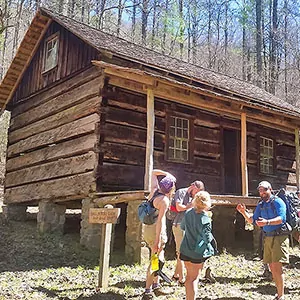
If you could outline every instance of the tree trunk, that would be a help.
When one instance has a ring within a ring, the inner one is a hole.
[[[262,0],[256,0],[256,55],[257,75],[257,85],[262,88]]]
[[[183,58],[183,53],[184,43],[183,45],[184,39],[184,25],[183,8],[183,0],[179,0],[179,15],[180,21],[179,38],[180,56],[181,61]]]
[[[278,19],[277,13],[278,7],[278,0],[273,0],[272,13],[272,17],[271,40],[270,65],[270,87],[269,89],[270,93],[275,94],[275,87],[277,79],[277,57],[278,44],[277,39]]]
[[[117,36],[120,36],[120,30],[122,21],[122,17],[123,9],[122,0],[119,0],[118,5],[118,13],[117,28]]]
[[[132,31],[131,29],[132,35],[132,41],[135,41],[135,37],[136,25],[136,11],[137,1],[139,0],[133,0],[132,15]]]
[[[142,5],[142,43],[145,47],[146,45],[147,32],[148,14],[148,8],[149,0],[143,0]]]
[[[156,23],[157,23],[156,19],[157,15],[156,17],[157,11],[157,0],[154,0],[153,3],[153,12],[152,27],[151,44],[151,49],[154,49],[155,45],[154,46],[156,35]]]

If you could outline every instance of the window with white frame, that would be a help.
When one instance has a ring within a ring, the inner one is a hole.
[[[173,160],[182,161],[186,162],[190,160],[189,154],[190,150],[190,120],[185,118],[174,116],[169,117],[168,140],[168,159]]]
[[[260,136],[260,172],[266,174],[273,174],[274,168],[274,144],[273,139],[268,138]]]
[[[58,52],[59,38],[58,34],[55,34],[55,35],[48,38],[45,43],[44,65],[43,72],[46,72],[52,69],[57,66],[58,60]]]

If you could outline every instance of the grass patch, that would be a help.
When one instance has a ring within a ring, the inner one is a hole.
[[[146,265],[124,265],[124,255],[119,253],[112,253],[110,270],[109,287],[107,291],[97,291],[99,269],[98,264],[99,253],[89,251],[79,244],[79,233],[73,232],[63,235],[38,235],[36,228],[36,223],[32,220],[24,223],[14,222],[5,223],[0,213],[0,300],[14,299],[87,299],[91,300],[98,299],[139,299],[144,289]],[[244,250],[237,250],[233,251],[224,251],[219,256],[211,258],[207,263],[212,269],[217,282],[213,284],[199,284],[199,294],[203,300],[216,299],[240,300],[245,299],[272,299],[275,292],[274,284],[261,277],[263,269],[261,261],[255,260],[253,254]],[[291,252],[291,263],[286,269],[286,287],[287,299],[300,299],[299,283],[300,279],[300,252],[298,244]],[[159,299],[184,299],[184,287],[180,287],[173,284],[173,293],[165,297],[159,297]],[[175,265],[175,260],[166,261],[164,270],[171,278]]]

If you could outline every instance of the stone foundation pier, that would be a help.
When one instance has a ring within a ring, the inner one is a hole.
[[[63,234],[64,230],[65,218],[66,207],[67,206],[58,204],[48,201],[40,201],[39,204],[39,211],[37,215],[37,226],[40,233],[50,233],[54,232]]]
[[[8,204],[9,205],[4,205],[2,206],[3,214],[6,220],[21,221],[26,221],[27,219],[27,207],[26,205],[22,205]]]

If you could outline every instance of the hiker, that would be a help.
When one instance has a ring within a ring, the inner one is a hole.
[[[217,254],[217,245],[212,233],[211,219],[208,214],[208,211],[211,207],[211,199],[209,193],[205,191],[199,191],[194,197],[191,205],[192,209],[187,210],[181,222],[181,229],[184,230],[184,236],[180,248],[180,254],[179,258],[183,261],[187,272],[185,283],[186,296],[186,300],[195,300],[198,289],[199,276],[205,261],[210,257]]]
[[[286,206],[283,200],[278,197],[273,195],[271,184],[267,181],[261,181],[257,187],[261,200],[258,204],[252,216],[250,214],[247,210],[245,204],[238,204],[237,209],[244,217],[249,222],[263,228],[264,235],[263,256],[263,262],[269,265],[270,270],[277,289],[277,293],[275,296],[274,300],[284,300],[284,277],[282,265],[288,263],[289,263],[289,231],[287,230],[286,219]]]
[[[175,204],[177,212],[178,212],[175,217],[173,221],[172,229],[175,240],[176,250],[176,265],[172,279],[182,285],[184,284],[183,263],[179,257],[179,252],[184,233],[182,229],[180,228],[180,224],[184,216],[186,210],[192,207],[192,200],[196,193],[200,191],[205,190],[205,187],[202,181],[197,181],[192,182],[189,187],[178,189],[175,194],[174,199]]]
[[[153,201],[153,205],[158,211],[158,217],[156,222],[152,225],[144,225],[144,239],[151,251],[151,257],[153,254],[157,254],[161,265],[164,261],[164,246],[167,241],[166,224],[166,219],[165,215],[170,203],[170,199],[173,195],[175,191],[175,187],[176,179],[173,175],[167,172],[160,170],[156,169],[152,171],[151,184],[151,191],[149,197],[154,194],[155,191],[158,190],[158,194]],[[146,282],[146,286],[145,291],[142,298],[143,300],[152,299],[156,296],[166,294],[171,292],[164,288],[164,289],[160,286],[158,277],[157,272],[151,273],[151,262],[147,271]]]

